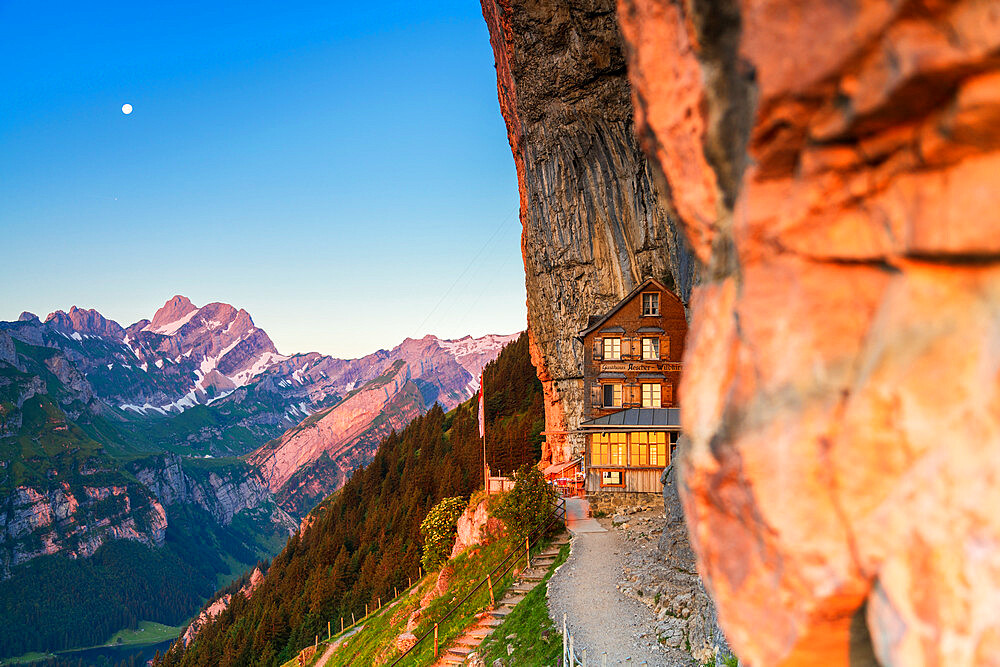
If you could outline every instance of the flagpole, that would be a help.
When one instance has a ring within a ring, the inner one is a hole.
[[[485,425],[485,409],[484,386],[484,374],[481,373],[480,384],[479,419],[480,432],[482,440],[483,452],[484,489],[489,496],[489,479],[486,452]]]

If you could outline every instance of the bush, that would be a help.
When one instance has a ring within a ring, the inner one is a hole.
[[[513,489],[508,492],[496,510],[496,516],[501,519],[512,533],[521,536],[527,535],[549,517],[556,495],[555,490],[548,484],[540,470],[534,465],[524,464],[516,472],[514,476],[515,483]]]
[[[456,524],[458,519],[467,507],[467,500],[463,497],[452,497],[443,499],[432,508],[421,523],[420,530],[424,542],[423,549],[422,563],[425,570],[432,571],[445,561],[452,546],[456,531]]]

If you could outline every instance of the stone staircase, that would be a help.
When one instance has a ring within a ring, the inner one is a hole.
[[[569,542],[570,538],[567,532],[555,538],[546,550],[532,557],[530,567],[523,571],[507,591],[502,599],[498,600],[495,609],[485,611],[477,616],[477,621],[468,627],[463,634],[442,652],[434,667],[465,664],[467,659],[504,619],[522,599],[542,581],[550,568],[557,558],[561,547]]]

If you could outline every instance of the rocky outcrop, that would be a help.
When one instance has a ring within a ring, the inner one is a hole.
[[[13,339],[6,332],[0,331],[0,361],[7,364],[17,367],[17,358],[16,351]]]
[[[289,534],[293,534],[298,525],[287,513],[273,505],[273,497],[260,473],[252,467],[234,466],[203,472],[198,475],[189,474],[184,469],[181,457],[174,454],[165,454],[141,460],[130,465],[131,470],[137,479],[148,487],[165,507],[181,503],[197,505],[207,511],[218,524],[228,526],[239,512],[264,507],[272,511],[271,522],[277,527],[284,528]]]
[[[202,629],[209,624],[228,607],[232,600],[232,593],[225,593],[207,605],[187,627],[181,636],[179,641],[183,647],[187,647]],[[255,567],[251,574],[248,582],[240,588],[237,594],[242,594],[245,598],[249,599],[265,577],[258,567]]]
[[[625,54],[617,25],[613,0],[578,0],[556,3],[533,0],[481,0],[496,60],[499,98],[518,175],[531,351],[546,397],[546,462],[567,460],[584,446],[580,436],[565,433],[580,423],[583,407],[583,348],[573,337],[586,327],[589,316],[604,313],[644,279],[652,275],[674,289],[686,303],[693,282],[694,266],[653,184],[653,176],[634,136]]]
[[[454,558],[470,547],[480,545],[484,546],[494,541],[506,533],[506,528],[502,521],[489,515],[488,507],[490,498],[486,497],[476,504],[467,508],[458,519],[456,523],[456,540],[449,558]]]
[[[137,485],[77,486],[63,483],[50,489],[40,489],[29,486],[19,486],[0,508],[0,579],[8,577],[12,568],[37,556],[62,553],[72,558],[87,558],[107,541],[123,539],[133,540],[152,547],[164,545],[167,522],[165,509],[145,488]]]
[[[409,379],[408,365],[398,360],[380,377],[368,383],[333,408],[290,429],[282,437],[263,446],[248,457],[249,463],[259,469],[271,491],[277,494],[282,506],[303,515],[312,508],[312,502],[331,493],[344,483],[351,472],[370,460],[380,440],[392,430],[401,428],[426,409],[419,390]],[[311,502],[300,502],[297,496],[303,496]]]
[[[73,305],[69,312],[59,310],[49,314],[45,321],[55,329],[69,335],[76,333],[109,338],[115,340],[120,340],[124,337],[125,331],[117,322],[107,319],[94,309],[81,309]],[[21,314],[23,320],[25,314]]]
[[[705,283],[694,291],[683,387],[684,426],[692,441],[681,460],[682,493],[698,562],[734,650],[752,665],[997,665],[1000,576],[1000,383],[1000,312],[1000,211],[994,201],[1000,175],[1000,15],[994,2],[795,2],[619,0],[639,133],[669,193],[693,248],[706,267]]]
[[[676,481],[676,468],[670,465],[662,475],[665,524],[658,543],[658,549],[665,567],[656,569],[655,581],[666,611],[661,616],[668,616],[682,627],[682,633],[690,652],[704,662],[708,661],[707,655],[729,654],[729,647],[718,623],[717,611],[700,578],[697,568],[695,555],[691,548],[685,519]]]

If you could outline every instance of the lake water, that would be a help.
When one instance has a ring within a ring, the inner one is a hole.
[[[113,663],[127,659],[133,656],[137,656],[136,664],[144,664],[148,660],[152,659],[158,649],[161,654],[166,651],[174,640],[169,640],[145,646],[120,646],[98,647],[60,653],[59,658],[66,660],[75,660],[82,659],[85,664],[98,664],[102,658]]]

